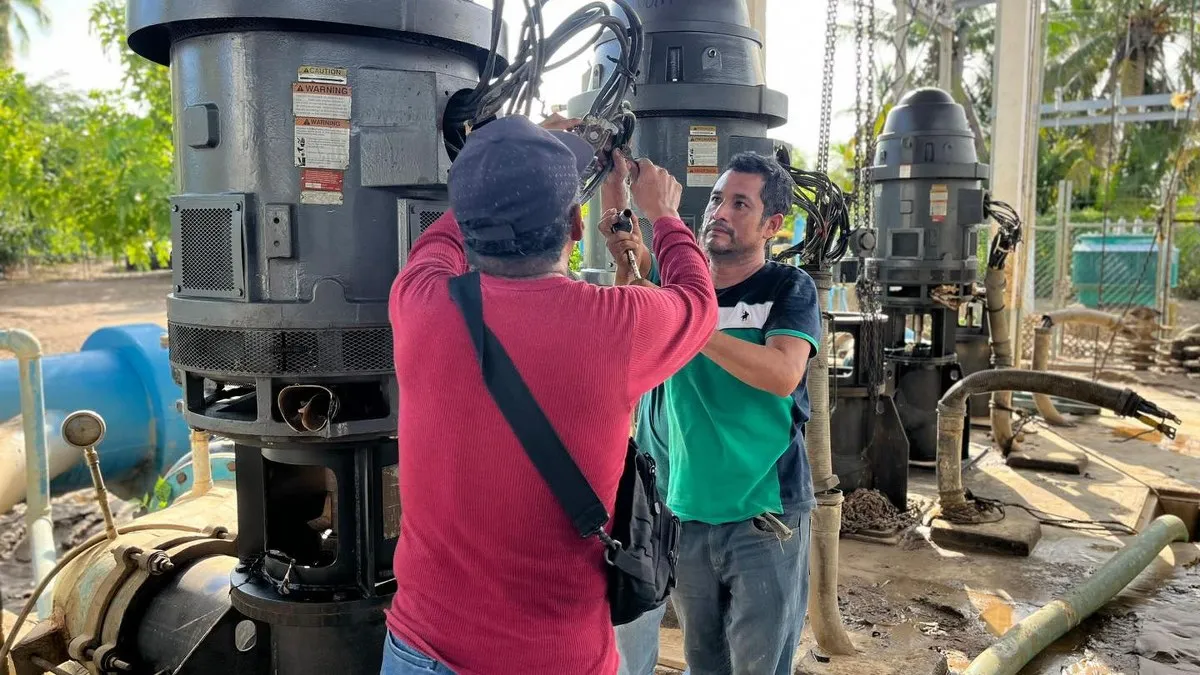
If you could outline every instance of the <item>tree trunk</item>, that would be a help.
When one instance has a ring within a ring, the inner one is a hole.
[[[13,49],[10,31],[13,18],[13,8],[10,0],[0,0],[0,67],[8,68],[13,66]]]
[[[965,111],[970,128],[975,138],[975,146],[979,163],[987,163],[989,156],[981,124],[973,101],[966,91],[964,83],[966,33],[967,25],[963,22],[958,22],[954,37],[951,67],[952,89],[951,93],[954,99],[962,105]]]

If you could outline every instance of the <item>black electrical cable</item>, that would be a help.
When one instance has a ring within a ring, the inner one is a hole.
[[[592,144],[599,157],[582,180],[582,199],[587,200],[600,185],[611,164],[606,157],[613,149],[627,146],[635,124],[635,119],[626,100],[632,91],[644,48],[644,30],[640,19],[627,0],[613,0],[625,17],[614,14],[604,2],[593,1],[576,10],[547,35],[542,9],[547,0],[523,0],[526,12],[515,54],[505,69],[497,74],[499,44],[503,26],[502,19],[504,0],[493,0],[491,50],[477,86],[464,95],[451,98],[445,115],[447,146],[453,160],[471,129],[482,126],[503,114],[531,115],[534,101],[540,97],[540,87],[544,73],[572,60],[609,33],[617,44],[619,56],[609,58],[606,78],[601,82],[591,105],[575,132]],[[572,39],[589,34],[589,41],[564,58],[552,60]]]
[[[848,199],[844,191],[824,172],[803,170],[791,167],[786,167],[794,182],[793,201],[806,215],[804,239],[775,256],[778,262],[800,255],[803,265],[825,268],[839,261],[847,252],[852,229]]]
[[[998,225],[997,232],[991,243],[988,262],[988,266],[994,269],[1004,269],[1008,255],[1012,253],[1020,242],[1022,237],[1021,220],[1015,209],[1005,202],[989,199],[985,203],[984,210],[986,215],[993,219]]]

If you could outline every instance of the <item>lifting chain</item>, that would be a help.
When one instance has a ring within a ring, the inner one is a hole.
[[[875,19],[875,0],[855,0],[854,17],[856,46],[855,57],[855,130],[853,190],[855,201],[856,227],[867,229],[873,228],[872,201],[870,193],[870,168],[873,162],[875,143],[875,123],[876,119],[875,98],[876,67],[874,53]],[[864,57],[866,61],[866,71],[864,80]]]
[[[819,141],[816,164],[817,171],[827,174],[830,149],[831,114],[837,26],[836,21],[838,0],[828,0],[826,24],[825,47],[819,129]]]
[[[854,15],[856,46],[855,58],[856,80],[854,167],[853,171],[854,219],[855,229],[864,232],[874,229],[871,172],[875,147],[875,85],[877,77],[874,50],[876,24],[875,0],[855,0]],[[870,400],[875,404],[884,387],[883,341],[882,328],[877,321],[868,320],[863,323],[861,338],[864,342],[862,367],[866,373]],[[864,259],[859,260],[859,276],[855,290],[860,312],[868,317],[881,317],[880,289]],[[866,62],[866,76],[864,81],[864,58]]]

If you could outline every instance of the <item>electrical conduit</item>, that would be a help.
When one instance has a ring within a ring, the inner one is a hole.
[[[45,580],[57,562],[50,505],[49,468],[45,423],[46,418],[41,364],[42,351],[40,343],[34,335],[24,330],[0,330],[0,350],[12,352],[17,358],[22,422],[26,461],[26,522],[35,581]],[[39,618],[49,618],[51,604],[49,596],[45,596],[37,602]]]
[[[962,675],[1014,675],[1046,647],[1078,625],[1118,593],[1155,559],[1161,550],[1170,543],[1188,540],[1188,532],[1182,520],[1172,515],[1163,515],[1156,519],[1127,546],[1112,557],[1091,577],[1062,597],[1046,605],[1012,627],[994,644],[973,660]]]
[[[967,523],[978,521],[978,511],[966,500],[961,471],[961,439],[967,400],[972,395],[1000,391],[1024,391],[1068,398],[1095,405],[1111,410],[1122,416],[1137,416],[1141,422],[1151,424],[1146,415],[1175,418],[1129,389],[1121,389],[1098,383],[1062,375],[1008,368],[1001,370],[982,371],[971,374],[951,387],[938,403],[938,417],[937,480],[942,517],[952,522]]]
[[[811,543],[810,550],[808,619],[820,650],[831,655],[853,655],[856,651],[844,628],[838,605],[837,589],[842,493],[836,489],[838,478],[833,474],[830,432],[829,357],[834,336],[828,332],[822,336],[817,353],[808,365],[807,384],[811,408],[810,419],[805,427],[805,441],[817,503],[810,520]],[[826,270],[809,271],[816,284],[818,301],[822,316],[828,311],[832,275]]]

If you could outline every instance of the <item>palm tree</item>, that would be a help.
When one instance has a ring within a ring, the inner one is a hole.
[[[42,0],[0,0],[0,67],[11,67],[14,53],[13,34],[16,38],[15,44],[23,50],[28,46],[29,32],[24,15],[29,15],[38,29],[44,29],[49,25],[50,19],[43,7]]]
[[[1119,95],[1123,98],[1152,93],[1187,92],[1192,86],[1192,75],[1199,66],[1188,35],[1192,0],[1049,0],[1044,101],[1059,97],[1067,101]],[[1173,163],[1175,149],[1180,146],[1180,136],[1188,133],[1188,125],[1156,123],[1116,127],[1106,124],[1072,130],[1043,130],[1043,161],[1052,160],[1038,172],[1041,186],[1053,185],[1059,178],[1092,173],[1091,188],[1076,192],[1080,197],[1091,191],[1091,200],[1111,205],[1119,195],[1129,202],[1146,202],[1157,190],[1162,176]],[[1172,43],[1187,52],[1172,65],[1166,47]],[[1193,167],[1184,167],[1186,182]]]

